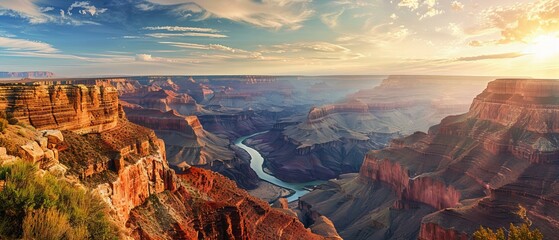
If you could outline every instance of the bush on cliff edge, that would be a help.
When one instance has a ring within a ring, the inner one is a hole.
[[[13,165],[0,167],[0,180],[5,181],[4,186],[0,193],[0,238],[49,239],[117,239],[119,230],[108,220],[108,208],[101,199],[87,191],[55,177],[48,173],[39,173],[34,165],[20,161]]]
[[[484,228],[480,225],[480,229],[473,233],[473,240],[542,240],[543,236],[538,229],[530,230],[527,224],[523,224],[519,226],[514,226],[511,222],[508,232],[507,236],[503,227],[494,232],[491,228]]]

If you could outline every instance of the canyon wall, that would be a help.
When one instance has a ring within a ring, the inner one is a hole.
[[[537,228],[547,237],[553,239],[559,222],[555,213],[559,208],[555,183],[558,179],[559,168],[556,164],[559,144],[559,130],[555,127],[558,113],[559,95],[556,90],[559,86],[559,80],[500,79],[489,83],[486,89],[474,99],[468,113],[448,117],[429,129],[427,134],[419,132],[393,141],[386,149],[370,151],[364,159],[359,175],[350,178],[333,181],[303,197],[301,201],[315,211],[332,219],[343,238],[398,239],[404,234],[409,238],[430,239],[467,239],[481,225],[493,228],[507,227],[511,223],[515,224],[528,223]],[[354,208],[361,209],[354,215],[347,215],[347,211]],[[388,197],[379,200],[379,196],[389,191]],[[384,218],[388,212],[392,218]],[[393,229],[402,229],[397,234]],[[352,199],[359,195],[362,199]]]
[[[118,103],[118,94],[115,88],[108,86],[62,85],[52,85],[48,86],[40,85],[2,85],[0,88],[0,110],[12,114],[15,118],[24,123],[30,124],[39,129],[50,129],[71,130],[81,133],[87,133],[100,132],[109,129],[114,128],[117,124],[121,110]]]
[[[259,180],[256,174],[250,167],[250,159],[227,139],[221,138],[205,130],[196,116],[183,116],[173,111],[163,112],[153,109],[131,109],[125,107],[127,118],[131,121],[140,125],[154,129],[158,137],[162,138],[165,142],[168,162],[178,169],[188,166],[197,166],[213,170],[222,174],[237,182],[240,187],[247,189],[255,189]]]
[[[467,111],[472,98],[481,91],[489,79],[482,77],[467,79],[461,77],[427,76],[389,76],[373,89],[365,89],[349,95],[340,102],[311,108],[305,117],[293,117],[279,120],[268,133],[255,137],[247,142],[266,156],[266,167],[282,180],[301,182],[320,179],[325,180],[336,177],[340,174],[359,171],[366,152],[372,149],[380,149],[386,146],[391,139],[422,130],[425,131],[449,114],[461,114]],[[281,149],[281,151],[271,151],[271,149]]]
[[[235,183],[216,173],[201,169],[187,168],[179,176],[169,167],[164,143],[153,130],[129,122],[119,106],[116,88],[108,85],[84,85],[52,84],[46,85],[35,84],[31,85],[3,85],[0,89],[3,93],[3,111],[11,113],[22,122],[22,126],[12,124],[0,137],[5,148],[0,150],[0,161],[18,161],[15,157],[6,154],[15,154],[30,161],[45,162],[42,158],[49,157],[60,158],[52,163],[39,165],[45,170],[56,172],[57,176],[72,183],[78,188],[88,189],[101,196],[111,210],[109,214],[120,229],[123,239],[189,239],[198,237],[240,239],[324,239],[305,228],[295,217],[270,208],[268,204],[251,196],[245,191],[238,188]],[[177,121],[170,120],[157,123],[160,128],[199,131],[201,127],[194,116]],[[146,123],[155,124],[148,119],[144,119]],[[49,129],[41,133],[37,129]],[[87,115],[88,123],[82,119]],[[58,129],[61,133],[50,129]]]

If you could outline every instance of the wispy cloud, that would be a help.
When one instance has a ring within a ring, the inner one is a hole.
[[[0,48],[10,51],[25,51],[48,54],[49,53],[56,53],[60,51],[49,44],[41,42],[33,41],[22,39],[4,37],[0,37]]]
[[[149,33],[145,35],[156,38],[184,37],[197,37],[220,38],[226,38],[229,36],[222,34],[218,33],[221,31],[215,29],[209,28],[190,27],[180,26],[155,26],[151,27],[143,27],[144,30],[156,31],[160,30],[165,31],[169,31],[162,33]]]
[[[17,16],[28,19],[30,23],[36,24],[40,23],[44,23],[49,21],[49,16],[44,13],[35,3],[38,0],[19,0],[15,1],[5,0],[0,2],[0,15],[8,15]]]
[[[340,10],[342,11],[322,14],[320,20],[329,27],[331,28],[335,28],[338,24],[338,18],[344,13],[344,9]]]
[[[40,0],[19,0],[15,1],[9,0],[0,1],[0,16],[5,15],[28,19],[29,23],[34,24],[54,23],[58,24],[77,25],[100,25],[93,21],[76,19],[71,17],[73,9],[79,9],[78,12],[83,15],[89,14],[87,15],[95,16],[107,11],[107,8],[98,8],[85,1],[75,2],[69,6],[67,10],[60,9],[58,14],[54,11],[54,7],[39,7],[37,4]]]
[[[228,36],[222,34],[210,33],[209,33],[187,32],[185,33],[154,33],[146,34],[146,36],[148,36],[156,38],[160,38],[179,37],[199,37],[218,38],[227,38]]]
[[[501,39],[497,42],[504,44],[508,43],[525,41],[526,39],[543,33],[559,31],[559,0],[539,0],[534,2],[521,4],[515,4],[507,6],[500,6],[488,8],[481,13],[483,20],[480,25],[474,28],[477,32],[492,29],[501,33]]]
[[[515,52],[508,52],[510,53],[492,54],[486,55],[482,55],[467,57],[462,57],[455,60],[457,61],[478,61],[482,60],[499,59],[507,59],[520,57],[525,55],[526,54]]]
[[[180,10],[193,13],[199,13],[203,12],[202,19],[212,17],[228,19],[233,21],[246,23],[260,27],[266,28],[279,29],[283,28],[292,29],[298,29],[302,27],[302,23],[314,14],[310,7],[310,1],[306,0],[268,0],[264,1],[242,0],[237,0],[230,2],[226,2],[219,0],[147,0],[152,3],[163,5],[178,5],[183,6]]]
[[[145,27],[142,29],[147,30],[164,30],[174,32],[199,32],[216,33],[221,31],[215,29],[209,28],[190,27],[178,26],[157,26],[153,27]]]
[[[159,42],[159,43],[185,49],[206,50],[210,50],[222,52],[230,53],[237,57],[246,58],[250,58],[254,59],[263,58],[262,53],[255,51],[248,51],[243,49],[235,48],[219,44],[197,44],[193,43],[175,42]]]

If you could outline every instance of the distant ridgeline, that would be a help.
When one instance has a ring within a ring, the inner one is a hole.
[[[45,71],[32,71],[30,72],[0,72],[0,78],[47,78],[54,77],[54,73]]]

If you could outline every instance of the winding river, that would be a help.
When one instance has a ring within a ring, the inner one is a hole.
[[[325,182],[326,181],[316,181],[301,183],[291,183],[285,182],[265,172],[263,168],[264,159],[260,153],[256,150],[244,144],[243,141],[254,136],[262,134],[267,132],[261,132],[250,135],[242,137],[237,139],[234,143],[237,146],[245,150],[249,153],[251,157],[251,161],[250,166],[257,174],[260,179],[264,180],[281,187],[289,189],[296,192],[287,198],[288,202],[294,201],[309,192],[308,187],[316,186]]]

